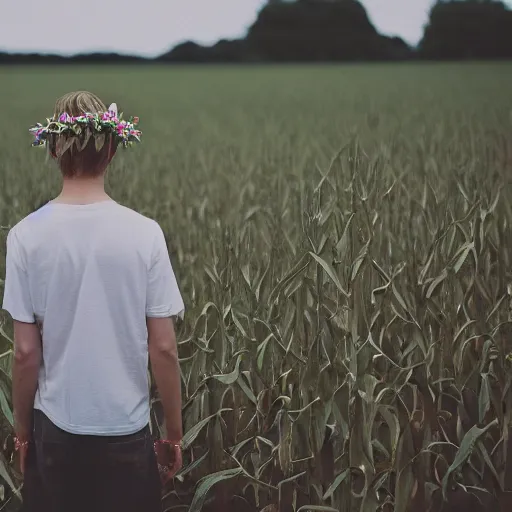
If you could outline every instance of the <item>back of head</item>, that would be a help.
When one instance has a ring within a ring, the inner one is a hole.
[[[103,174],[120,144],[126,148],[136,142],[140,142],[141,131],[135,127],[139,124],[139,117],[131,117],[126,120],[122,119],[123,115],[117,113],[117,104],[113,104],[107,109],[102,101],[95,95],[89,92],[81,91],[66,94],[57,100],[52,118],[47,120],[45,124],[38,123],[29,130],[35,136],[32,146],[47,146],[53,158],[57,160],[64,177],[70,178],[79,177],[97,177]]]
[[[110,133],[98,133],[86,124],[77,133],[50,134],[48,144],[51,155],[57,160],[64,177],[97,177],[104,173],[117,149],[117,143]],[[84,91],[67,93],[56,101],[53,118],[55,120],[74,118],[88,114],[97,114],[104,113],[107,109],[101,99],[92,93]]]

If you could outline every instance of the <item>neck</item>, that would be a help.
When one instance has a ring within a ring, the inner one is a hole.
[[[102,201],[110,199],[104,188],[104,176],[100,176],[96,178],[85,177],[67,178],[63,178],[62,190],[58,197],[54,201],[58,202],[76,204],[84,204]]]

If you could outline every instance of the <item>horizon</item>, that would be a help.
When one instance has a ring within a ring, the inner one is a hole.
[[[209,46],[222,39],[234,39],[243,38],[256,18],[259,11],[266,2],[262,0],[218,0],[215,9],[206,0],[168,1],[165,5],[158,0],[145,0],[144,6],[129,0],[122,2],[115,0],[106,3],[101,0],[88,0],[88,10],[80,13],[80,26],[76,28],[77,9],[70,10],[68,0],[48,0],[46,9],[38,10],[36,0],[28,0],[23,3],[13,2],[4,7],[4,15],[0,20],[0,52],[27,54],[33,53],[45,55],[50,54],[69,57],[81,54],[108,53],[146,58],[154,58],[164,54],[183,42],[192,41],[202,45]],[[383,35],[402,38],[410,46],[415,47],[421,39],[433,0],[360,0],[377,31]],[[40,27],[56,26],[56,34],[63,33],[64,37],[45,36]],[[89,33],[91,38],[81,37],[82,33]],[[505,4],[512,7],[512,0],[506,0]],[[87,39],[94,39],[98,43],[90,44]],[[388,8],[391,1],[394,9]],[[224,14],[229,11],[229,17]]]

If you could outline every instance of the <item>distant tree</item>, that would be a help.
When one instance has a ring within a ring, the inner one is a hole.
[[[250,28],[245,39],[228,41],[223,39],[211,47],[204,47],[190,41],[179,45],[166,54],[161,56],[159,60],[171,62],[298,62],[381,60],[401,60],[411,57],[412,51],[401,38],[391,38],[380,35],[371,23],[365,10],[361,3],[355,0],[267,0],[266,4],[260,11],[255,22]]]
[[[194,42],[190,41],[186,41],[186,42],[179,44],[169,52],[161,56],[158,60],[181,63],[199,63],[208,62],[209,58],[209,49]]]
[[[228,63],[247,62],[255,60],[255,57],[250,47],[244,38],[240,40],[221,40],[211,47],[210,58],[211,61]]]
[[[28,54],[0,53],[0,64],[12,64],[10,65],[25,64],[29,65],[36,64],[45,64],[49,65],[75,63],[107,64],[126,63],[136,63],[149,62],[148,60],[138,56],[120,55],[116,53],[102,53],[80,54],[69,57],[65,57],[60,55],[42,54],[36,54],[34,53]]]
[[[180,44],[167,53],[161,56],[158,60],[167,62],[186,63],[232,63],[243,62],[252,60],[251,52],[244,40],[221,40],[211,47],[202,46],[194,42],[188,41]]]
[[[355,0],[298,0],[292,1],[270,1],[260,12],[254,24],[250,27],[247,38],[248,43],[263,60],[276,61],[342,61],[365,60],[387,60],[409,52],[404,42],[381,36],[370,22],[366,11],[360,2]]]
[[[449,1],[438,1],[432,8],[430,12],[430,19],[419,47],[420,56],[427,59],[441,60],[446,59],[505,59],[512,58],[512,13],[502,1],[488,0],[451,0]]]

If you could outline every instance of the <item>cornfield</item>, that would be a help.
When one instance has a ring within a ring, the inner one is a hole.
[[[4,243],[8,228],[58,192],[58,173],[41,149],[31,149],[28,126],[50,115],[56,97],[70,90],[90,89],[129,115],[140,115],[143,144],[118,154],[108,176],[108,190],[115,199],[159,221],[167,237],[172,260],[188,310],[178,330],[182,374],[185,445],[183,470],[165,491],[163,511],[329,512],[432,512],[472,506],[476,510],[511,510],[512,444],[509,439],[512,416],[512,195],[509,176],[512,161],[511,68],[510,64],[457,64],[219,68],[114,67],[110,68],[0,68],[2,114],[0,124],[0,276],[4,276]],[[10,461],[12,327],[4,315],[0,331],[0,437],[0,510],[17,510],[20,476]],[[163,414],[154,392],[152,426],[157,436]]]

